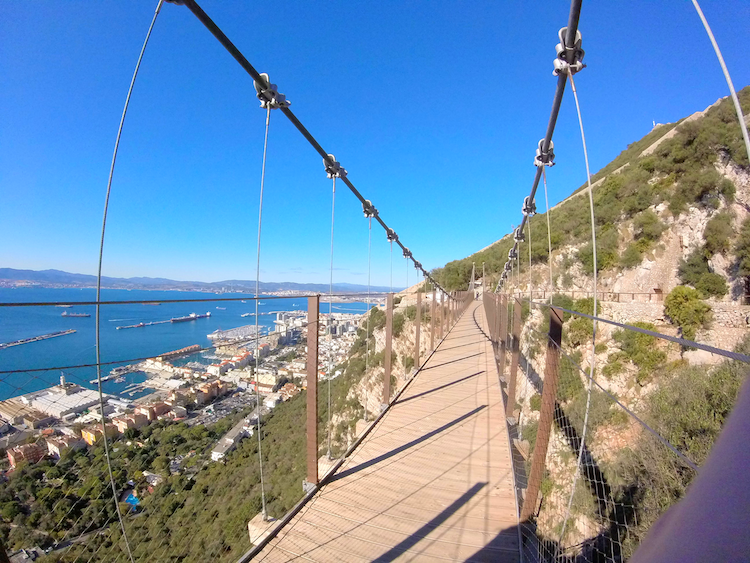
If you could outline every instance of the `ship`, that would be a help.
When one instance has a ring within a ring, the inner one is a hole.
[[[194,313],[189,314],[191,315],[180,317],[176,317],[171,319],[172,323],[192,321],[202,318],[207,318],[211,316],[211,312],[207,312],[207,313],[202,315]]]
[[[75,317],[84,318],[91,317],[91,315],[87,313],[69,313],[65,311],[60,315],[63,317]]]

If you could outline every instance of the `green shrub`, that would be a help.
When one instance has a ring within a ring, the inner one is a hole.
[[[530,408],[531,410],[536,412],[540,411],[541,405],[541,395],[537,394],[535,394],[530,397],[529,403],[530,401]]]
[[[407,375],[414,366],[414,357],[410,355],[405,355],[403,356],[402,357],[402,362],[404,366],[406,374],[407,372]]]
[[[386,320],[386,316],[385,312],[378,307],[374,305],[370,310],[369,317],[370,315],[370,334],[367,336],[371,336],[374,330],[381,329],[385,327]]]
[[[658,241],[666,227],[661,221],[654,211],[647,209],[641,213],[634,219],[633,223],[635,231],[635,239],[646,239],[653,242]]]
[[[616,227],[609,224],[597,229],[597,267],[598,271],[610,268],[614,266],[618,263],[618,233]],[[591,242],[587,242],[578,252],[577,257],[582,264],[585,271],[589,273],[593,273],[593,246]]]
[[[608,358],[607,363],[602,369],[602,374],[609,380],[614,376],[619,374],[623,372],[624,367],[621,361],[621,354],[610,354]]]
[[[750,217],[744,220],[736,243],[734,249],[738,264],[738,275],[743,276],[750,276]]]
[[[564,356],[560,358],[559,371],[559,376],[557,394],[558,401],[565,403],[578,396],[584,390],[584,386],[579,369],[573,362],[580,366],[582,361],[582,355],[581,351],[577,350],[569,355],[570,358]]]
[[[392,333],[394,338],[398,338],[402,333],[405,321],[405,316],[401,313],[394,313],[392,321]]]
[[[685,366],[678,368],[672,377],[666,380],[648,397],[642,415],[647,423],[679,450],[700,466],[705,462],[736,400],[740,386],[746,377],[747,366],[739,362],[726,361],[722,365],[709,369]],[[629,447],[620,451],[610,472],[624,482],[635,487],[638,492],[637,502],[638,522],[629,528],[628,535],[623,545],[625,555],[629,555],[643,538],[656,520],[673,504],[681,499],[696,474],[672,452],[648,433],[643,433],[641,437]],[[750,350],[747,336],[744,343],[736,349],[745,354]]]
[[[668,295],[665,300],[664,312],[673,324],[677,325],[681,330],[683,337],[690,340],[694,339],[698,328],[707,327],[710,321],[711,307],[702,301],[697,290],[684,286],[676,286]]]
[[[710,273],[704,249],[699,247],[695,249],[689,254],[687,259],[681,259],[678,268],[678,276],[682,284],[686,284],[695,286],[703,274]]]
[[[666,360],[666,353],[658,348],[656,336],[645,334],[625,329],[619,329],[613,333],[613,339],[617,342],[625,357],[639,369],[635,380],[642,386],[649,378]],[[656,327],[652,323],[636,322],[633,326],[648,330],[655,331]]]
[[[728,293],[728,287],[726,281],[721,275],[714,273],[703,273],[694,287],[700,292],[702,296],[707,297],[711,296],[718,297],[722,297]]]
[[[602,425],[610,421],[611,416],[614,411],[610,409],[613,403],[610,397],[605,393],[593,386],[591,393],[591,398],[588,410],[588,429],[592,432]],[[586,406],[588,398],[588,392],[580,392],[566,408],[566,413],[572,425],[580,435],[583,429],[584,418],[586,414]]]
[[[629,244],[621,255],[619,263],[622,268],[627,269],[633,268],[639,266],[643,259],[643,255],[637,243],[635,242]]]
[[[408,305],[405,311],[405,314],[407,319],[413,321],[416,319],[416,306],[414,305]]]
[[[708,257],[718,253],[723,254],[729,250],[730,246],[730,240],[734,235],[732,227],[732,214],[728,212],[723,212],[717,214],[709,220],[704,231],[703,236],[705,243],[705,251]]]
[[[702,297],[714,296],[721,297],[725,295],[728,291],[727,283],[721,275],[710,272],[707,259],[707,251],[703,248],[697,248],[688,256],[687,260],[681,260],[678,269],[678,273],[681,283],[692,285],[700,292]]]

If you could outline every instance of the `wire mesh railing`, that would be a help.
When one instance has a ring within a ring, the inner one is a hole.
[[[523,556],[529,561],[621,561],[629,559],[655,521],[682,496],[704,462],[730,410],[747,369],[746,342],[724,362],[708,369],[694,368],[679,359],[681,350],[667,334],[660,340],[645,322],[631,328],[603,325],[596,352],[599,366],[589,394],[587,387],[591,376],[587,367],[594,311],[580,312],[498,294],[485,294],[484,302],[505,394],[520,510]],[[592,304],[584,300],[575,306],[583,310]]]

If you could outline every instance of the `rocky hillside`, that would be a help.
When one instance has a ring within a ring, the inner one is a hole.
[[[592,315],[593,267],[598,270],[599,315],[604,318],[747,353],[750,342],[750,306],[746,305],[750,272],[750,168],[731,100],[725,99],[675,124],[661,125],[631,146],[593,178],[597,241],[597,265],[593,260],[587,191],[580,189],[550,211],[552,254],[549,262],[547,218],[543,213],[532,218],[531,262],[528,241],[520,244],[520,260],[502,290]],[[537,531],[543,539],[566,546],[594,546],[627,559],[656,519],[685,492],[695,473],[624,410],[626,406],[699,466],[705,461],[747,373],[746,365],[599,322],[593,344],[594,323],[586,317],[566,314],[563,329],[563,353],[557,397],[556,428],[549,446]],[[523,303],[522,357],[515,409],[520,450],[530,452],[535,441],[544,375],[548,309]],[[513,243],[508,236],[465,260],[453,261],[434,274],[450,289],[467,286],[472,262],[484,263],[492,277],[486,284],[493,289]],[[577,437],[582,435],[586,419],[586,471],[577,471]],[[750,87],[739,94],[745,114],[750,114]],[[596,384],[588,395],[589,374],[592,367]],[[571,489],[577,472],[581,477],[577,490]]]

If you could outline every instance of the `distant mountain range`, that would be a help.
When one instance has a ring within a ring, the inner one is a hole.
[[[216,282],[180,281],[163,278],[135,277],[131,278],[115,278],[102,276],[102,287],[110,289],[173,290],[216,292],[232,292],[251,293],[255,291],[255,281],[247,280],[228,280]],[[43,287],[95,287],[97,278],[92,275],[71,273],[53,269],[40,271],[0,268],[0,287],[15,287],[29,285],[35,285]],[[260,291],[264,293],[287,291],[328,293],[329,288],[328,284],[311,284],[288,282],[260,282]],[[367,286],[347,283],[338,283],[333,285],[334,293],[359,293],[367,291]],[[371,292],[389,292],[389,287],[371,286]],[[393,288],[397,291],[401,288]]]

